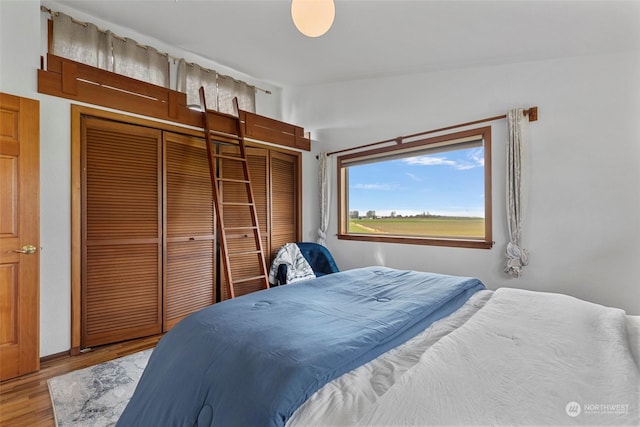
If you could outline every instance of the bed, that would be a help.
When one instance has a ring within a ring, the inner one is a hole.
[[[262,291],[211,306],[188,317],[165,335],[153,352],[135,392],[117,424],[121,427],[149,425],[178,426],[357,426],[488,425],[606,425],[639,425],[639,393],[638,352],[639,317],[563,295],[503,288],[490,292],[478,279],[377,267],[369,267],[341,272],[303,282]]]

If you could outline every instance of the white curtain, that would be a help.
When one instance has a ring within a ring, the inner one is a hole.
[[[177,79],[177,90],[187,94],[187,105],[200,105],[199,91],[200,87],[204,87],[207,109],[214,110],[218,110],[217,97],[217,72],[204,68],[196,64],[186,62],[183,58],[178,62]]]
[[[153,47],[139,45],[136,41],[128,38],[122,38],[114,35],[112,36],[113,68],[113,72],[126,76],[160,86],[169,87],[169,66],[168,55],[160,53]]]
[[[168,55],[160,53],[154,48],[140,45],[134,40],[120,37],[109,31],[102,31],[91,23],[77,21],[65,14],[58,12],[52,14],[53,26],[53,54],[92,66],[110,71],[153,84],[169,88],[169,68]]]
[[[520,276],[524,267],[528,264],[528,251],[522,247],[523,225],[526,201],[529,149],[529,121],[523,109],[513,109],[508,112],[507,117],[508,136],[507,159],[507,181],[506,185],[508,230],[510,240],[507,246],[506,253],[507,258],[505,272],[516,278]]]
[[[69,16],[59,12],[52,12],[53,28],[53,54],[92,66],[110,71],[159,86],[170,88],[169,55],[159,52],[153,47],[140,45],[135,40],[121,37],[109,31],[103,31],[91,23],[78,21]],[[237,97],[240,110],[256,113],[255,87],[246,83],[180,59],[177,68],[176,89],[187,94],[187,105],[200,105],[199,88],[204,86],[207,104],[207,108],[231,114],[236,114],[233,104],[233,98]]]
[[[330,173],[331,165],[329,157],[326,153],[320,153],[318,156],[319,164],[318,162],[319,174],[318,176],[320,193],[320,210],[321,216],[320,221],[320,225],[317,231],[318,235],[317,243],[326,246],[326,240],[329,223],[330,213],[330,192],[331,184]]]
[[[256,112],[255,101],[255,88],[241,81],[236,80],[230,77],[219,74],[215,71],[204,68],[196,64],[186,62],[183,58],[178,62],[177,73],[177,90],[187,94],[187,105],[200,105],[199,90],[201,86],[205,88],[205,92],[207,108],[234,115],[236,114],[233,104],[233,98],[237,96],[239,108],[245,111]]]
[[[231,77],[218,74],[218,111],[234,115],[236,114],[233,104],[233,98],[237,96],[239,108],[242,110],[255,113],[255,88],[244,82],[234,79]]]
[[[53,27],[53,54],[62,57],[86,64],[95,67],[108,70],[112,70],[110,37],[107,33],[98,29],[94,24],[81,22],[75,20],[69,16],[59,12],[52,13]]]

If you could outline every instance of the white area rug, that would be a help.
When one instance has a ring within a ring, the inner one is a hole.
[[[60,427],[71,426],[77,427],[84,426],[99,427],[115,425],[133,393],[153,349],[149,349],[131,355],[49,379],[48,384],[54,410],[56,425]]]

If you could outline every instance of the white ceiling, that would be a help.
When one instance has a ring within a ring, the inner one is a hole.
[[[478,0],[464,1],[336,0],[336,19],[328,33],[318,38],[308,38],[297,31],[291,20],[289,0],[235,1],[205,0],[91,0],[61,0],[56,2],[93,16],[127,27],[187,51],[195,53],[255,78],[281,86],[309,85],[373,77],[593,54],[629,50],[640,50],[640,1],[531,0],[491,1]],[[55,9],[53,2],[43,2]]]

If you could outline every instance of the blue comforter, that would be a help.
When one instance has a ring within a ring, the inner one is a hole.
[[[152,355],[133,396],[118,422],[118,427],[133,426],[283,426],[296,409],[312,394],[329,381],[371,360],[414,336],[433,322],[455,311],[475,292],[485,287],[478,279],[396,270],[384,267],[368,267],[333,274],[303,282],[262,291],[213,305],[186,318],[162,338]]]

